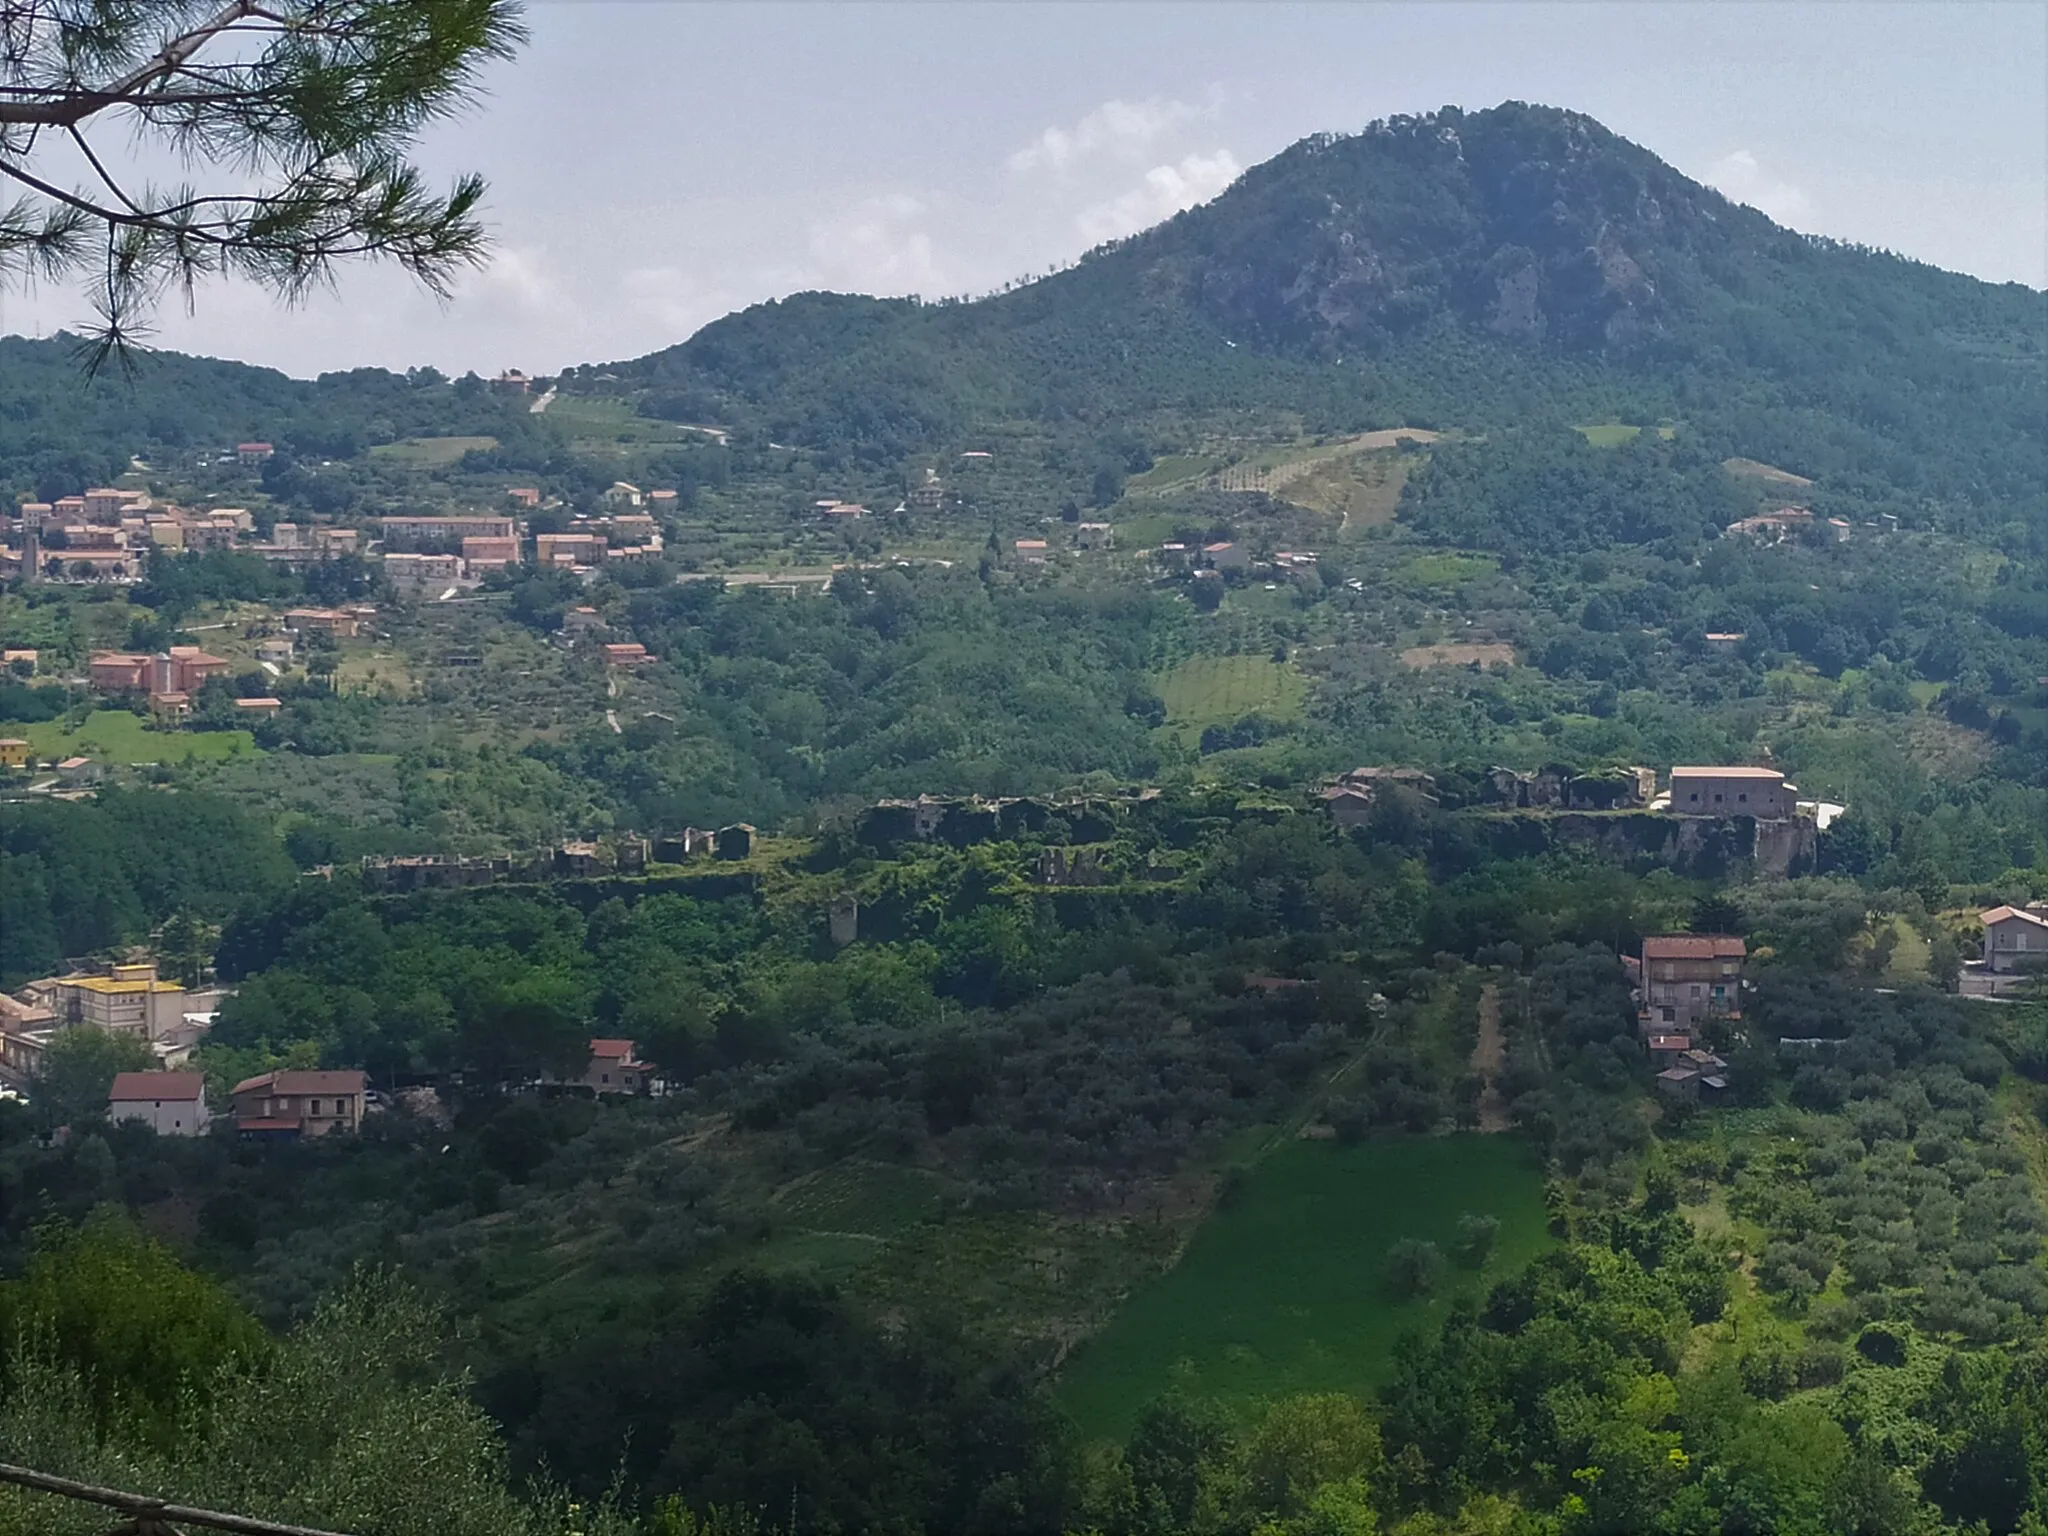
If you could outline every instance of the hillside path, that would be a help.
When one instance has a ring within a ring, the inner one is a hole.
[[[1501,1026],[1499,994],[1496,983],[1488,982],[1483,988],[1478,1003],[1479,1025],[1477,1041],[1470,1060],[1471,1070],[1482,1078],[1484,1085],[1478,1103],[1479,1128],[1482,1133],[1501,1133],[1510,1128],[1505,1101],[1497,1085],[1497,1076],[1504,1062],[1505,1044]]]

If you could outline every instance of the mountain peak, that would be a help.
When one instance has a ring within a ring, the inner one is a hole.
[[[1803,243],[1761,215],[1727,201],[1581,113],[1514,102],[1483,111],[1444,110],[1377,121],[1357,134],[1312,136],[1255,169],[1217,200],[1133,241],[1189,274],[1189,299],[1234,338],[1282,348],[1318,351],[1375,348],[1450,319],[1502,337],[1607,354],[1636,352],[1666,333],[1675,313],[1736,248],[1788,250]]]

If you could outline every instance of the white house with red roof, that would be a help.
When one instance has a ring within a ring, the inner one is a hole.
[[[116,1074],[109,1096],[109,1119],[118,1122],[140,1122],[148,1125],[160,1135],[197,1136],[204,1134],[212,1119],[205,1103],[204,1076],[198,1072],[123,1071]]]

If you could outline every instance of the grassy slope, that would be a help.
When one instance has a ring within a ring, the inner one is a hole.
[[[124,710],[94,711],[76,732],[67,731],[62,720],[26,725],[4,725],[5,733],[27,738],[38,758],[88,756],[121,764],[182,762],[189,756],[204,759],[220,759],[257,751],[252,734],[244,730],[213,732],[149,732],[140,718]]]
[[[1398,1337],[1440,1323],[1452,1296],[1473,1291],[1523,1264],[1548,1245],[1540,1172],[1522,1145],[1508,1137],[1461,1136],[1380,1140],[1348,1148],[1306,1140],[1283,1146],[1258,1166],[1239,1198],[1202,1228],[1177,1266],[1131,1299],[1103,1333],[1078,1350],[1060,1386],[1061,1402],[1090,1436],[1125,1435],[1147,1404],[1173,1385],[1247,1412],[1261,1399],[1304,1390],[1366,1391],[1385,1378]],[[1399,1238],[1418,1237],[1450,1246],[1461,1213],[1489,1213],[1501,1218],[1500,1244],[1483,1274],[1451,1270],[1435,1297],[1401,1304],[1388,1299],[1381,1281],[1387,1250]]]

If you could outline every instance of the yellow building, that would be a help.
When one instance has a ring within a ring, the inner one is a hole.
[[[16,738],[0,738],[0,766],[11,768],[26,766],[31,754],[30,742]]]
[[[153,1041],[190,1011],[207,1011],[219,994],[211,992],[194,997],[180,984],[158,979],[154,963],[113,966],[109,975],[61,977],[32,984],[23,991],[34,994],[33,1000],[50,1010],[60,1027],[81,1026]]]

